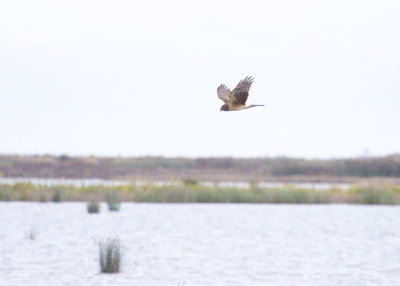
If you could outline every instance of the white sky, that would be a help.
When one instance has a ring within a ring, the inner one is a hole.
[[[0,1],[0,153],[54,154],[124,156],[158,155],[167,156],[291,156],[313,158],[323,158],[357,156],[368,150],[373,156],[400,152],[400,1],[373,1],[355,0],[318,1],[314,0],[234,1],[179,1],[175,0],[131,1],[30,1]],[[247,103],[260,103],[268,106],[237,112],[220,112],[221,101],[216,96],[216,87],[223,82],[232,88],[248,74],[256,78]]]

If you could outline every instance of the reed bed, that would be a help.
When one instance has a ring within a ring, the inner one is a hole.
[[[233,187],[207,186],[190,183],[160,186],[151,184],[138,186],[134,185],[108,186],[44,186],[27,183],[17,183],[13,185],[0,185],[0,201],[101,201],[105,199],[111,211],[119,210],[120,202],[143,202],[166,203],[276,203],[303,204],[342,203],[365,204],[384,204],[393,205],[400,204],[400,185],[369,184],[365,185],[355,185],[346,190],[335,188],[324,190],[309,188],[300,188],[288,185],[280,187],[261,187],[256,184],[252,184],[247,188]],[[59,199],[54,199],[55,193]]]

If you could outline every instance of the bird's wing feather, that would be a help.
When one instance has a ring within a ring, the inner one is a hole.
[[[219,98],[227,104],[229,103],[229,96],[231,92],[229,88],[223,84],[221,84],[217,89],[217,94]]]
[[[233,104],[240,104],[245,105],[246,102],[249,94],[249,90],[254,80],[251,76],[247,76],[245,79],[241,80],[232,92],[230,93],[229,98],[229,102]]]

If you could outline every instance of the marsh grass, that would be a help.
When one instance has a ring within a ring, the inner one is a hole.
[[[91,201],[87,203],[87,212],[90,214],[99,213],[100,211],[100,203],[97,201]]]
[[[52,202],[56,202],[57,203],[62,202],[62,196],[61,191],[57,189],[58,190],[54,190],[52,197]]]
[[[103,273],[116,273],[120,272],[121,268],[122,252],[121,245],[119,239],[115,238],[113,239],[109,239],[99,242],[99,255],[100,271]]]
[[[233,187],[225,187],[217,185],[209,186],[193,183],[170,185],[154,185],[150,183],[146,185],[96,186],[38,186],[30,184],[0,185],[0,201],[48,201],[100,201],[105,199],[110,211],[118,211],[122,201],[168,203],[281,203],[304,204],[339,203],[370,204],[400,204],[400,186],[396,184],[386,185],[378,182],[374,184],[362,184],[353,186],[346,190],[333,187],[327,190],[321,190],[310,188],[301,188],[290,185],[286,185],[279,187],[263,187],[256,183],[250,184],[249,188]]]
[[[375,187],[367,187],[363,188],[357,188],[352,190],[351,201],[352,203],[361,204],[379,204],[392,205],[400,203],[400,194],[394,190],[389,188],[379,189]]]
[[[0,201],[11,201],[16,200],[15,193],[14,191],[6,187],[2,186],[1,188],[0,186]]]
[[[187,179],[183,179],[183,184],[186,186],[193,186],[198,185],[198,181],[192,178],[185,178]]]
[[[113,193],[108,193],[106,196],[106,201],[110,212],[111,211],[119,211],[120,209],[121,200],[116,192],[111,192]]]
[[[38,201],[43,203],[48,202],[48,196],[47,198],[46,194],[42,193],[40,193],[38,199]]]
[[[31,227],[28,233],[28,238],[31,240],[35,240],[37,237],[37,230],[35,228]]]
[[[34,187],[34,186],[32,183],[28,182],[16,182],[12,189],[20,194],[20,199],[23,200],[27,200],[30,196]]]

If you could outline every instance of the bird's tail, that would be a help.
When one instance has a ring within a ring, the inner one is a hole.
[[[262,104],[252,104],[248,106],[250,107],[248,108],[260,106],[266,106]]]

